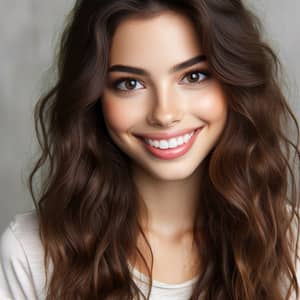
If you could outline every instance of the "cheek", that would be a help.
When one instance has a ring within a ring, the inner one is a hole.
[[[115,131],[126,131],[138,121],[141,115],[141,111],[138,106],[132,100],[128,99],[117,99],[112,96],[104,96],[102,100],[102,109],[104,118],[107,126],[111,128]]]
[[[195,105],[194,110],[198,112],[200,117],[207,121],[208,123],[217,122],[222,122],[226,119],[227,111],[227,105],[226,101],[225,96],[221,90],[220,88],[214,87],[212,89],[204,93],[200,96],[200,101],[198,97],[197,101],[193,102]]]

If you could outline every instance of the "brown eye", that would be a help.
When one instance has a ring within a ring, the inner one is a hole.
[[[139,81],[133,78],[124,78],[116,81],[113,85],[113,86],[115,90],[126,91],[136,90],[144,87],[143,86],[143,85],[139,83]]]
[[[209,77],[209,76],[208,72],[200,71],[193,71],[188,73],[183,77],[187,79],[187,82],[184,83],[199,83]]]
[[[194,82],[198,81],[199,75],[198,73],[190,73],[188,76],[189,81]]]
[[[129,89],[134,89],[136,85],[136,80],[132,79],[130,80],[125,81],[125,87]]]

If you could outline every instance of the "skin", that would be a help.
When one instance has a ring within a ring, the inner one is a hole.
[[[201,195],[200,185],[202,174],[201,163],[216,144],[219,139],[226,124],[227,112],[226,100],[220,84],[215,78],[205,76],[201,71],[210,71],[207,61],[201,62],[173,73],[168,72],[174,65],[184,62],[203,53],[192,23],[184,16],[171,11],[164,11],[157,15],[147,18],[132,17],[125,20],[119,25],[112,39],[109,66],[120,65],[142,68],[148,72],[149,77],[126,72],[117,71],[109,72],[102,99],[102,107],[105,123],[112,139],[132,160],[134,180],[142,197],[144,209],[141,213],[142,226],[150,243],[154,256],[154,279],[166,282],[177,283],[190,279],[197,272],[191,267],[197,265],[196,250],[192,245],[191,232],[195,215],[195,206]],[[205,126],[198,136],[192,147],[184,156],[171,160],[162,160],[150,154],[135,135],[140,134],[165,132],[203,126]],[[113,81],[123,77],[129,77],[135,80],[131,86],[129,79],[118,84],[119,91],[113,88]],[[139,240],[139,245],[149,259],[149,252]],[[190,73],[195,73],[196,79],[192,79]]]

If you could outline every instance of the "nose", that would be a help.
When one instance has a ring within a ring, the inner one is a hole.
[[[170,88],[165,87],[159,90],[155,90],[152,97],[151,102],[151,108],[149,111],[147,118],[148,123],[153,126],[164,127],[168,127],[172,124],[181,120],[183,116],[183,108],[180,106],[178,96],[174,91],[172,92]]]

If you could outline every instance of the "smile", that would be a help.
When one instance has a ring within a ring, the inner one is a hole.
[[[167,140],[163,139],[159,140],[153,139],[144,138],[145,142],[152,146],[156,148],[164,149],[175,148],[183,144],[186,144],[191,138],[195,132],[197,130],[195,130],[191,132],[181,136],[171,138]]]
[[[146,149],[149,152],[153,155],[161,159],[168,160],[173,159],[179,157],[183,155],[189,151],[198,135],[201,131],[203,127],[201,127],[189,133],[184,134],[183,136],[174,137],[167,140],[166,139],[158,140],[154,140],[147,138],[140,137],[141,142],[142,140],[143,145]]]

